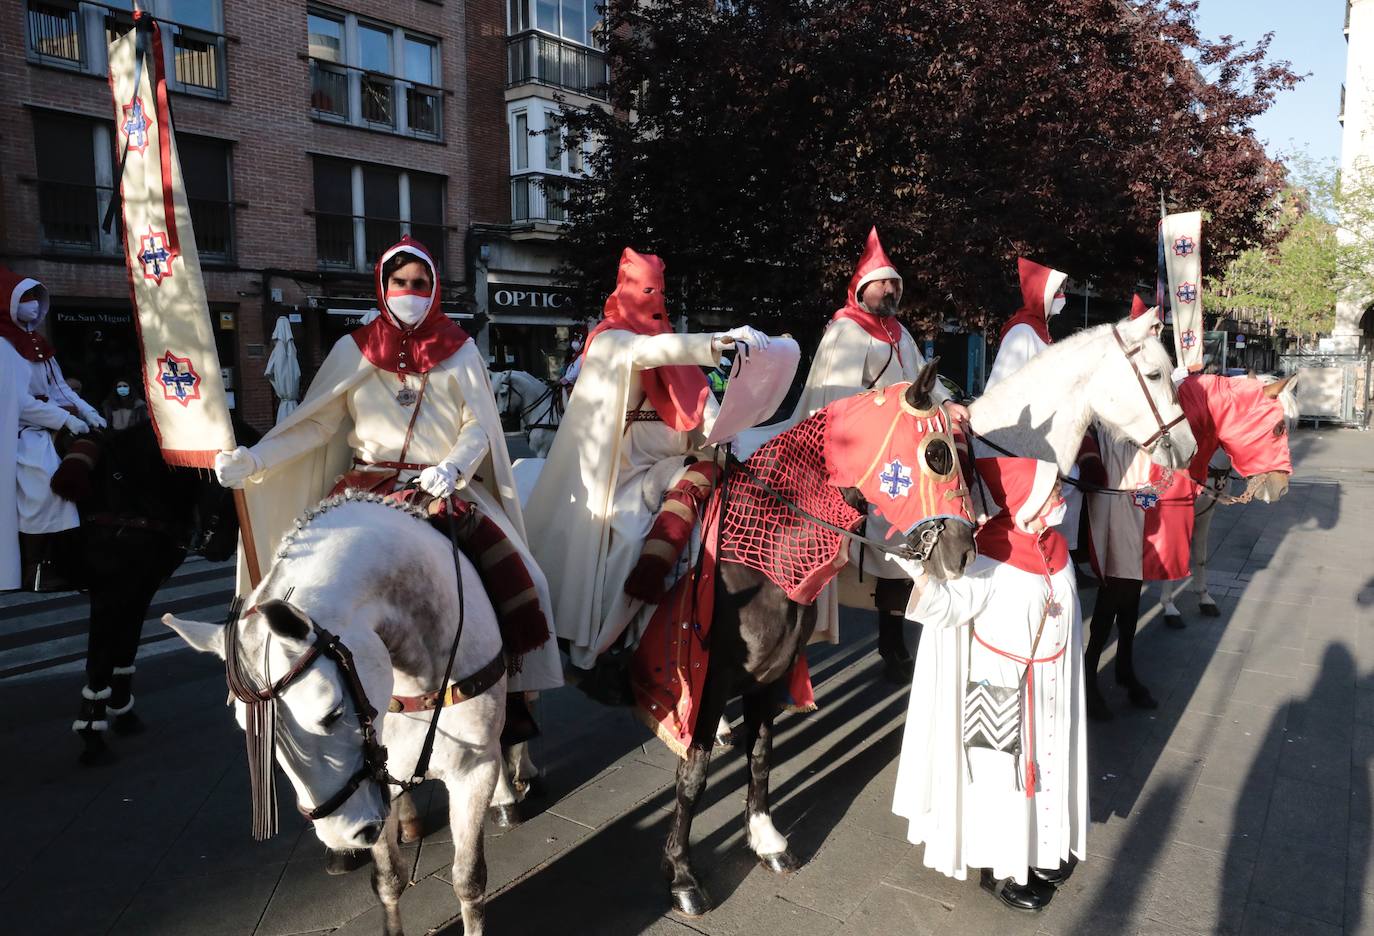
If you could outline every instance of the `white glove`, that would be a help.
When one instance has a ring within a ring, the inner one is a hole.
[[[1174,369],[1171,375],[1172,382],[1176,385],[1180,383],[1189,376],[1190,372],[1186,366],[1180,365]]]
[[[248,448],[240,446],[232,451],[222,451],[216,454],[214,460],[214,470],[217,481],[222,486],[228,488],[242,488],[245,482],[254,475],[262,471],[264,467],[259,457]]]
[[[93,411],[86,416],[87,422],[96,429],[104,429],[108,426],[106,420],[96,412]]]
[[[90,432],[90,427],[87,422],[74,415],[68,415],[65,420],[64,427],[74,435],[82,435]]]
[[[915,582],[921,580],[925,574],[923,565],[920,561],[903,557],[889,553],[885,555],[886,560],[895,564]]]
[[[430,495],[441,498],[446,498],[452,495],[459,487],[460,474],[456,468],[447,462],[442,462],[437,465],[423,469],[418,477],[418,483],[421,489]]]
[[[766,334],[748,325],[736,327],[715,336],[715,342],[718,346],[728,348],[739,342],[762,349],[768,347],[770,340]]]

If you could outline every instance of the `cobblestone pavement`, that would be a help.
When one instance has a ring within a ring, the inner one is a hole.
[[[1374,434],[1303,431],[1294,435],[1296,478],[1282,503],[1224,508],[1214,525],[1211,588],[1223,615],[1202,619],[1190,597],[1181,606],[1190,625],[1183,632],[1164,629],[1152,589],[1137,646],[1138,668],[1162,704],[1158,712],[1134,712],[1114,688],[1107,691],[1118,719],[1090,729],[1092,800],[1089,858],[1043,914],[1022,916],[1000,908],[972,882],[954,882],[927,870],[889,810],[907,691],[880,682],[870,617],[851,617],[845,644],[814,655],[820,712],[781,719],[773,784],[776,819],[806,866],[782,879],[757,866],[743,841],[743,755],[731,750],[717,756],[694,833],[696,861],[718,909],[689,921],[669,915],[658,866],[675,760],[625,712],[592,705],[571,689],[545,695],[540,705],[545,734],[534,746],[549,788],[524,826],[489,838],[490,934],[831,936],[837,934],[1374,933],[1374,816]],[[0,867],[0,929],[7,933],[229,936],[381,932],[366,871],[328,878],[318,843],[287,806],[281,835],[268,844],[251,841],[242,738],[226,707],[222,668],[184,650],[150,622],[135,688],[148,733],[114,740],[120,763],[100,770],[79,769],[69,724],[78,706],[84,609],[80,596],[0,597],[0,740],[12,767],[0,777],[12,842]],[[442,789],[419,792],[433,831],[406,852],[416,883],[402,900],[408,933],[458,933]],[[218,616],[231,585],[227,568],[191,562],[163,592],[152,610]]]

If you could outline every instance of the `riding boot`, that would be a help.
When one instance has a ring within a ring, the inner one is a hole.
[[[1115,595],[1108,581],[1104,581],[1097,597],[1097,603],[1090,625],[1089,637],[1084,656],[1084,687],[1087,718],[1094,721],[1110,721],[1114,716],[1101,693],[1098,683],[1098,673],[1101,655],[1109,638],[1115,617]]]
[[[900,614],[889,611],[878,611],[878,650],[883,662],[883,674],[885,679],[892,683],[909,686],[914,674],[914,659],[906,646],[904,635],[905,618]]]
[[[112,728],[116,734],[129,735],[141,733],[144,727],[140,717],[134,710],[135,699],[131,687],[136,667],[131,665],[113,669],[110,681],[111,696],[107,705],[107,712],[112,718]]]
[[[540,734],[540,730],[526,701],[523,692],[517,691],[506,694],[506,714],[505,723],[501,736],[502,747],[507,747],[529,741]]]
[[[108,727],[107,716],[107,704],[112,694],[110,686],[96,691],[87,685],[82,690],[82,702],[78,717],[72,724],[72,729],[82,740],[84,748],[79,758],[81,763],[89,766],[102,762],[108,755],[108,748],[104,739],[104,733]]]

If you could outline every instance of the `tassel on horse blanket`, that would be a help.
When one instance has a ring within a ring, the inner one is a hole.
[[[626,581],[624,589],[629,596],[649,604],[660,604],[667,591],[667,577],[685,549],[698,520],[700,507],[716,483],[721,469],[713,462],[697,461],[665,495],[662,507],[645,540],[640,557]]]
[[[101,453],[101,445],[89,435],[72,438],[66,448],[66,452],[59,466],[50,479],[50,489],[61,498],[79,504],[93,495],[92,475]]]

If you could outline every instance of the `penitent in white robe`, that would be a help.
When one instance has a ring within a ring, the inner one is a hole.
[[[18,502],[18,531],[25,533],[52,533],[76,528],[80,523],[76,506],[52,492],[49,481],[61,462],[54,443],[54,436],[63,426],[69,415],[68,406],[90,424],[99,414],[68,386],[56,360],[30,362],[15,354],[13,364],[20,369],[21,394],[19,400],[17,448],[15,452]]]
[[[402,458],[402,447],[414,408],[401,406],[396,400],[401,378],[366,362],[351,337],[344,337],[332,349],[301,404],[253,448],[268,467],[245,486],[260,558],[265,561],[295,517],[327,494],[354,459],[368,463],[400,461],[430,466],[446,460],[455,465],[467,484],[457,493],[500,527],[525,561],[546,616],[552,610],[546,583],[528,547],[509,460],[481,354],[471,340],[431,370],[410,443]],[[562,670],[556,642],[552,639],[523,657],[521,671],[509,677],[509,691],[538,691],[562,686]],[[399,480],[406,482],[419,472],[403,471]],[[418,390],[419,377],[411,375],[407,386]]]
[[[1016,687],[1025,666],[991,651],[972,638],[972,628],[987,643],[1026,659],[1049,591],[1045,578],[981,556],[962,579],[931,583],[909,608],[906,616],[924,623],[926,629],[918,651],[897,777],[893,811],[909,820],[908,840],[925,844],[924,865],[962,881],[970,868],[991,868],[996,876],[1025,884],[1029,867],[1056,868],[1071,855],[1085,857],[1088,818],[1087,763],[1080,612],[1072,564],[1050,578],[1061,614],[1048,617],[1036,656],[1039,660],[1063,651],[1054,662],[1036,664],[1034,685],[1035,759],[1041,773],[1038,791],[1029,799],[1024,791],[1024,764],[1010,754],[963,747],[963,700],[967,680],[986,680],[993,686]]]
[[[632,643],[654,609],[629,600],[623,587],[642,550],[644,540],[661,506],[664,493],[681,477],[687,464],[702,456],[702,443],[714,422],[718,404],[708,396],[703,424],[691,432],[680,432],[659,421],[627,422],[626,411],[654,409],[644,396],[642,371],[666,365],[712,366],[719,360],[710,334],[668,334],[645,336],[618,329],[601,332],[591,343],[551,452],[525,508],[532,548],[549,581],[558,636],[569,641],[572,664],[586,669],[629,630]]]
[[[816,352],[792,424],[796,424],[829,404],[868,390],[915,380],[927,363],[910,334],[902,325],[899,344],[895,347],[868,334],[861,325],[849,319],[837,319],[828,325]],[[871,547],[851,543],[849,563],[841,571],[836,582],[826,586],[816,600],[818,615],[813,641],[838,642],[838,609],[843,595],[845,604],[872,609],[873,577],[900,578],[906,574]],[[870,512],[866,528],[868,536],[882,539],[888,535],[888,525],[881,517]],[[932,393],[938,403],[949,400],[949,393],[938,381]]]
[[[986,382],[985,390],[990,389],[997,383],[1018,372],[1031,360],[1049,347],[1030,324],[1019,323],[1007,331],[998,348],[995,360]],[[1081,514],[1083,507],[1083,494],[1078,487],[1066,484],[1061,489],[1066,506],[1064,518],[1055,528],[1065,537],[1070,549],[1077,549]],[[1079,468],[1075,465],[1069,470],[1069,477],[1075,480],[1079,478]]]

